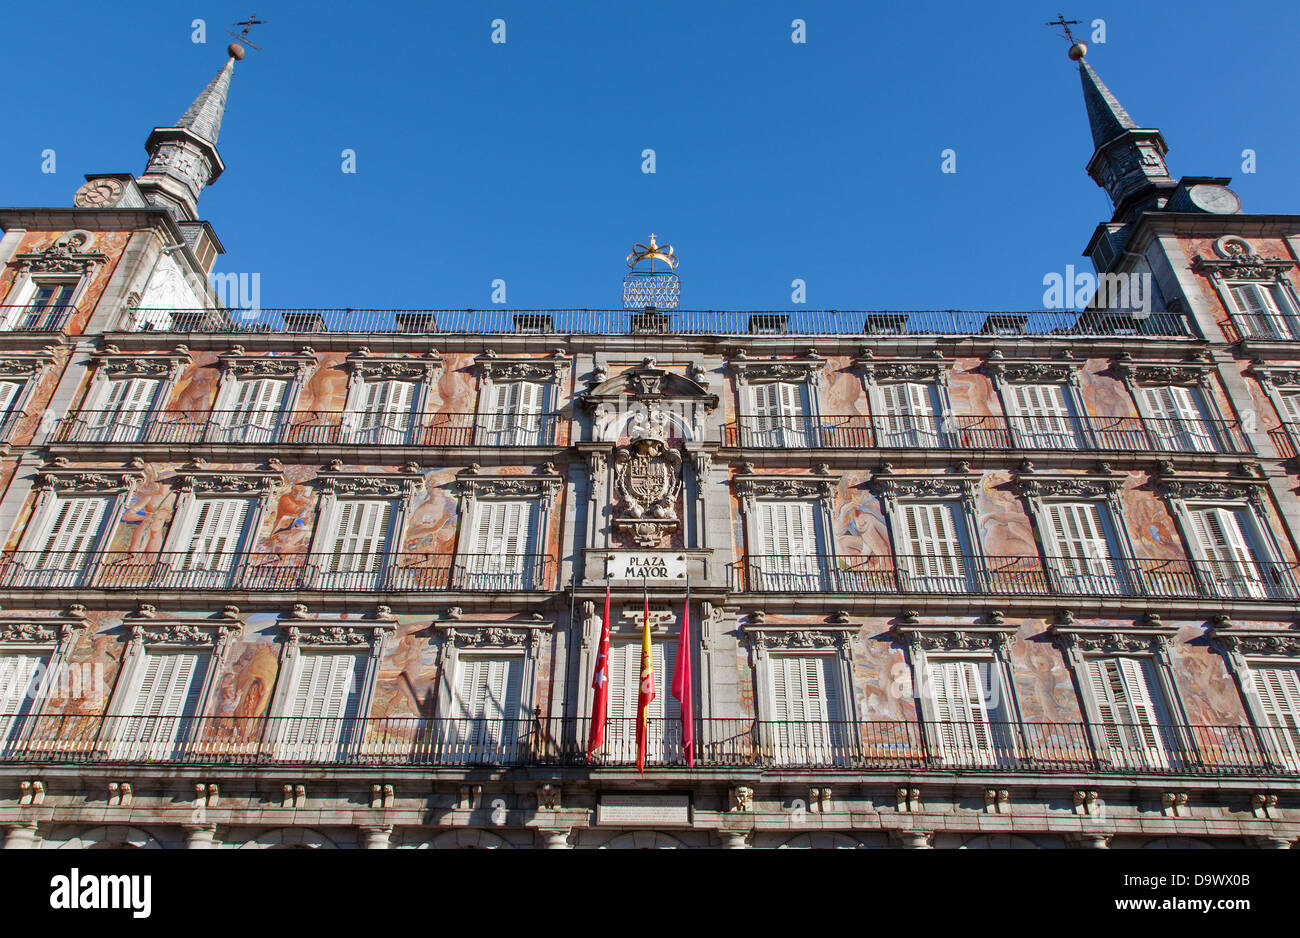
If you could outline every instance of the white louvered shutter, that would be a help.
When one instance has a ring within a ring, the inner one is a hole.
[[[477,503],[475,525],[468,555],[461,559],[467,573],[473,577],[483,577],[483,588],[517,589],[531,586],[528,554],[535,541],[535,529],[538,503],[533,500],[482,500]]]
[[[92,551],[99,537],[110,500],[104,497],[87,497],[83,498],[59,498],[56,503],[53,522],[47,535],[42,553],[35,566],[46,575],[41,580],[51,586],[74,585],[90,560]]]
[[[1174,451],[1192,451],[1209,452],[1214,450],[1214,443],[1209,426],[1194,389],[1176,386],[1146,387],[1141,389],[1147,407],[1153,421],[1152,432],[1163,449]]]
[[[338,502],[338,522],[328,564],[329,571],[344,573],[359,572],[372,573],[380,569],[385,555],[393,507],[393,502],[377,500],[355,500]]]
[[[247,499],[206,498],[198,500],[198,513],[185,560],[187,568],[227,572],[232,568],[241,544],[245,524],[251,505]]]
[[[1251,667],[1253,688],[1258,696],[1267,726],[1265,735],[1273,753],[1281,758],[1292,771],[1300,767],[1300,670],[1293,666]]]
[[[1086,660],[1089,682],[1102,724],[1101,731],[1111,751],[1111,759],[1131,767],[1162,767],[1166,764],[1161,724],[1168,722],[1162,702],[1157,702],[1153,695],[1148,662],[1131,658],[1099,658]]]
[[[758,503],[758,527],[760,554],[758,570],[770,589],[806,590],[817,589],[822,586],[819,574],[822,565],[816,531],[813,503],[804,501],[763,501]]]
[[[921,383],[897,383],[880,386],[880,397],[884,411],[881,423],[882,444],[888,447],[934,447],[939,445],[937,414],[937,390],[933,385]]]
[[[1300,392],[1280,392],[1278,396],[1281,403],[1282,418],[1286,422],[1293,425],[1300,424]]]
[[[1121,592],[1122,588],[1101,506],[1095,503],[1049,503],[1046,508],[1050,531],[1055,544],[1055,564],[1067,589],[1090,593],[1100,592],[1106,594]]]
[[[1215,588],[1222,596],[1263,598],[1266,590],[1258,555],[1252,546],[1254,539],[1253,525],[1244,513],[1249,509],[1235,509],[1212,507],[1193,509],[1189,512],[1196,541],[1196,548],[1206,573],[1211,577]]]
[[[777,761],[781,763],[823,765],[839,761],[838,748],[831,744],[841,736],[841,728],[828,726],[829,721],[843,719],[839,683],[832,670],[833,661],[825,656],[782,656],[769,657],[774,722],[773,735]]]
[[[398,445],[408,442],[413,421],[412,410],[417,385],[411,381],[397,380],[367,381],[365,387],[364,411],[357,434],[357,441],[361,443],[388,445]]]
[[[166,758],[172,753],[177,743],[183,740],[197,711],[199,698],[210,659],[208,652],[147,651],[145,655],[140,680],[128,709],[124,710],[125,741],[134,756],[141,758]]]
[[[1257,284],[1250,283],[1232,285],[1230,291],[1245,326],[1247,335],[1255,335],[1269,337],[1274,336],[1284,339],[1294,338],[1294,334],[1278,305],[1276,296],[1270,288]]]
[[[0,381],[0,422],[9,416],[14,411],[17,400],[23,387],[23,383],[14,381]]]
[[[963,556],[962,520],[957,516],[958,506],[952,503],[934,502],[930,503],[906,503],[902,506],[905,529],[903,568],[916,578],[915,587],[927,591],[961,592],[967,589]]]
[[[92,433],[91,439],[121,442],[140,440],[146,420],[162,382],[158,379],[138,378],[108,380],[103,401],[98,410],[90,419],[88,426]]]
[[[232,442],[267,442],[272,440],[282,415],[282,408],[289,382],[279,379],[253,379],[238,382],[235,404],[229,417],[227,439]]]
[[[35,699],[47,659],[46,655],[15,653],[11,654],[0,654],[0,753],[4,752],[8,744],[17,739],[21,734],[24,717],[35,709]]]
[[[523,670],[522,657],[482,657],[462,656],[457,665],[460,675],[457,688],[455,738],[463,749],[459,755],[468,761],[499,761],[509,759],[520,744],[527,726],[523,716],[520,699]]]
[[[1079,444],[1064,386],[1054,384],[1042,385],[1013,384],[1012,389],[1012,398],[1016,412],[1016,424],[1022,435],[1026,446],[1037,448],[1074,448]]]
[[[984,678],[990,674],[989,667],[982,668],[976,661],[930,661],[930,684],[938,727],[936,732],[945,759],[964,764],[989,764],[994,755],[989,715],[986,707]]]
[[[807,446],[809,442],[808,421],[804,402],[803,385],[785,382],[769,382],[749,386],[754,430],[748,445],[762,447]]]
[[[522,446],[539,444],[541,415],[546,386],[538,382],[512,381],[493,385],[489,422],[489,445]]]
[[[293,690],[285,712],[287,717],[280,735],[284,759],[332,759],[345,738],[360,738],[353,733],[366,669],[366,654],[360,653],[304,652],[298,654]]]

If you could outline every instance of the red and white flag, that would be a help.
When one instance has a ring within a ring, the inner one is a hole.
[[[607,581],[602,629],[598,649],[598,653],[592,685],[594,690],[590,733],[589,737],[588,756],[589,761],[603,744],[603,738],[607,716],[607,706],[609,690],[610,610],[610,592],[608,580]]]
[[[692,643],[689,618],[690,592],[688,578],[686,586],[686,592],[671,690],[672,696],[679,701],[683,750],[689,767],[693,767],[695,750],[694,739],[692,675]]]

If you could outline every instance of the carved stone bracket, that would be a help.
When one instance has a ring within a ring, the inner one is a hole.
[[[1300,386],[1300,368],[1292,368],[1266,365],[1257,361],[1247,369],[1248,373],[1256,377],[1262,384],[1276,388]]]
[[[259,496],[269,495],[276,486],[284,481],[283,473],[278,471],[247,470],[227,471],[187,467],[173,478],[181,491],[193,493]]]
[[[1208,634],[1226,650],[1249,656],[1274,656],[1295,658],[1300,657],[1300,634],[1293,631],[1277,631],[1233,628],[1211,629]]]
[[[804,383],[815,386],[821,383],[825,374],[826,360],[820,357],[811,355],[803,358],[793,359],[753,359],[737,356],[727,360],[727,368],[735,377],[738,383],[743,385],[773,382]]]
[[[1123,653],[1156,653],[1167,649],[1179,630],[1174,627],[1104,627],[1051,625],[1048,630],[1062,648],[1076,648],[1084,652]]]
[[[900,643],[917,650],[945,652],[978,651],[1001,651],[1006,649],[1017,633],[1017,628],[1013,626],[1001,627],[944,625],[911,625],[902,624],[892,627],[891,632]]]

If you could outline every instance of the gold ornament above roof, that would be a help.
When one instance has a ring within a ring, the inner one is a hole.
[[[639,243],[635,244],[633,252],[627,256],[627,264],[630,269],[641,261],[648,259],[652,260],[657,259],[667,263],[670,269],[675,269],[679,262],[674,253],[671,245],[657,246],[655,233],[651,233],[648,246]]]

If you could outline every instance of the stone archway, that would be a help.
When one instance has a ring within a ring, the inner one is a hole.
[[[676,838],[656,831],[635,831],[616,835],[606,842],[600,845],[600,849],[673,849],[685,847],[683,843]]]
[[[428,845],[434,849],[494,849],[509,848],[509,844],[505,839],[496,834],[486,831],[467,829],[458,829],[445,832],[434,837]]]
[[[968,838],[959,845],[958,849],[1039,849],[1037,844],[1025,837],[1002,833],[979,835]]]
[[[164,846],[153,836],[138,828],[121,826],[100,826],[86,831],[57,845],[56,849],[160,849]]]
[[[861,842],[847,835],[831,832],[812,832],[796,836],[779,845],[778,849],[859,849],[864,846]]]
[[[241,849],[249,848],[272,849],[306,849],[337,848],[336,843],[318,831],[306,828],[279,828],[266,831],[240,845]]]

